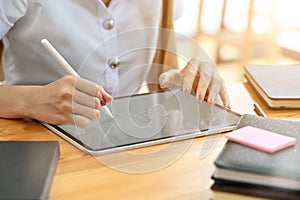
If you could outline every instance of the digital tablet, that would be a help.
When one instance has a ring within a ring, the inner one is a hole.
[[[181,90],[169,90],[116,98],[112,102],[107,105],[115,118],[111,118],[102,112],[101,118],[97,121],[93,122],[88,128],[80,128],[70,125],[59,126],[47,124],[44,125],[77,147],[86,152],[93,155],[98,155],[131,149],[175,141],[224,132],[232,130],[238,122],[241,115],[216,104],[212,106],[205,102],[197,102],[195,96],[192,95],[188,97],[184,96]]]

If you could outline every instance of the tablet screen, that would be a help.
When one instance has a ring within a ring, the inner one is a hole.
[[[90,127],[84,129],[69,125],[59,126],[53,126],[58,130],[78,143],[91,151],[100,151],[123,147],[133,147],[137,145],[141,146],[150,144],[196,137],[198,136],[222,132],[232,130],[239,120],[240,115],[224,108],[218,105],[210,106],[205,101],[201,102],[197,102],[194,96],[185,97],[180,90],[171,90],[137,95],[126,97],[117,98],[107,105],[115,118],[111,118],[103,113],[100,119],[92,123]]]

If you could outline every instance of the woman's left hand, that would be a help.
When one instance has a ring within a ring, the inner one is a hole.
[[[191,59],[183,69],[173,69],[166,72],[160,75],[159,80],[161,88],[166,88],[181,87],[183,92],[188,97],[194,89],[195,94],[196,98],[199,102],[203,101],[207,92],[208,92],[207,101],[211,105],[215,104],[219,94],[221,98],[223,103],[226,108],[230,109],[229,97],[227,93],[224,81],[219,74],[217,70],[216,66],[206,61],[202,61],[196,58]]]

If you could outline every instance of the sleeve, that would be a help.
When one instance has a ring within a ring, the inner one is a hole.
[[[175,21],[183,15],[184,11],[184,5],[183,0],[174,0],[174,21]]]
[[[15,23],[18,20],[25,15],[28,7],[28,0],[1,0],[0,3],[0,41]]]

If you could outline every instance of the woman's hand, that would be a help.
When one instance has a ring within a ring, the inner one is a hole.
[[[79,127],[86,127],[90,125],[92,121],[99,119],[101,115],[99,110],[100,106],[104,105],[108,102],[112,101],[112,97],[104,91],[102,87],[88,80],[69,75],[62,78],[47,85],[39,87],[38,91],[31,97],[27,96],[30,101],[27,101],[28,105],[30,108],[30,117],[38,120],[53,124],[73,124]]]
[[[159,78],[161,88],[166,88],[181,87],[184,94],[187,96],[191,94],[192,90],[195,92],[196,98],[200,102],[204,100],[206,94],[208,91],[207,102],[212,105],[216,102],[219,94],[226,108],[230,109],[230,104],[224,81],[220,76],[215,66],[208,62],[202,61],[194,57],[183,69],[177,70],[173,69],[161,74]]]

